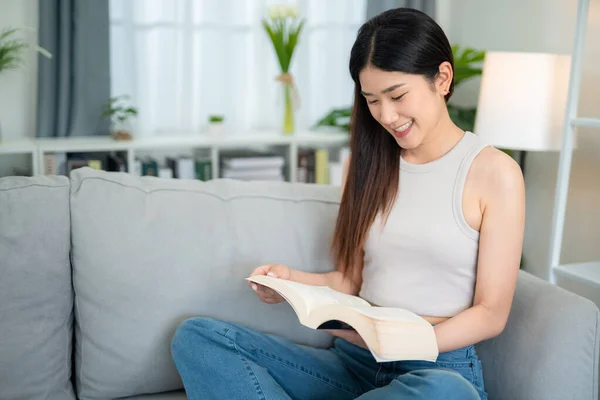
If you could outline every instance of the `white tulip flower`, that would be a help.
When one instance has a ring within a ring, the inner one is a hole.
[[[288,18],[297,18],[299,11],[298,5],[295,3],[279,3],[268,7],[268,14],[270,19],[275,20]]]
[[[268,14],[270,19],[275,20],[281,19],[285,17],[285,13],[284,6],[280,4],[274,4],[268,8]]]
[[[294,4],[289,4],[287,5],[285,15],[288,17],[292,18],[296,18],[298,15],[299,14],[298,10],[298,6],[295,2]]]

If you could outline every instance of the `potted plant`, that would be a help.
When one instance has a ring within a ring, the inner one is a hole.
[[[216,114],[211,114],[208,118],[208,134],[212,136],[220,136],[224,134],[225,130],[224,122],[226,118],[222,115]]]
[[[17,36],[20,30],[16,28],[7,28],[0,31],[0,73],[7,70],[16,70],[22,67],[24,63],[23,56],[23,52],[27,49],[31,48],[48,58],[52,58],[52,55],[45,49],[36,45],[32,45],[22,38]],[[0,141],[1,139],[1,124],[0,126]]]
[[[19,68],[23,65],[23,51],[29,48],[32,48],[48,58],[52,58],[52,55],[45,49],[36,45],[31,45],[21,38],[16,37],[16,36],[20,30],[16,28],[8,28],[0,31],[0,72],[7,70],[15,70]]]
[[[290,70],[291,62],[298,43],[299,37],[305,23],[304,19],[299,18],[298,13],[298,8],[296,4],[274,4],[268,8],[268,17],[262,19],[262,24],[271,42],[277,58],[281,72],[275,79],[281,83],[283,89],[284,103],[283,130],[284,134],[291,134],[295,131],[294,124],[294,109],[298,108],[299,104],[299,98],[297,88]]]
[[[128,103],[129,96],[123,95],[121,96],[111,97],[103,107],[102,114],[103,116],[111,118],[111,134],[115,140],[132,140],[131,127],[131,119],[138,115],[137,109]]]

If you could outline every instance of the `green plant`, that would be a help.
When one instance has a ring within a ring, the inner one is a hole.
[[[462,48],[458,45],[453,45],[452,48],[454,59],[454,82],[455,88],[467,81],[482,74],[482,64],[485,58],[485,51],[478,50],[468,47]],[[476,112],[476,107],[460,107],[449,102],[447,105],[450,117],[455,124],[462,129],[468,131],[473,131],[475,122]]]
[[[21,38],[17,37],[18,32],[21,31],[17,28],[8,28],[1,31],[0,36],[0,72],[4,70],[14,70],[20,68],[23,64],[23,52],[30,47],[37,51],[48,58],[52,58],[52,55],[46,50],[36,45],[31,45]]]
[[[351,108],[349,107],[347,108],[338,108],[332,110],[318,121],[317,122],[314,127],[326,126],[335,127],[346,130],[350,129]]]
[[[224,120],[225,119],[223,115],[209,115],[209,122],[212,123],[222,123]]]
[[[124,95],[120,96],[112,97],[103,105],[102,111],[102,115],[106,117],[110,117],[113,123],[117,123],[121,125],[125,125],[129,119],[134,117],[138,115],[138,112],[136,108],[128,104],[129,96]]]
[[[298,39],[306,20],[298,18],[298,13],[297,6],[285,4],[275,4],[268,8],[268,17],[262,19],[262,24],[271,41],[277,57],[281,71],[281,73],[276,79],[283,85],[284,91],[284,108],[283,129],[285,133],[291,133],[294,129],[294,122],[293,109],[298,104],[294,104],[294,100],[297,96],[297,91],[293,77],[289,71],[294,52],[298,43]]]
[[[455,88],[466,81],[482,74],[482,63],[485,57],[485,51],[477,50],[469,47],[463,48],[455,44],[452,48],[454,59],[454,82]],[[450,103],[447,105],[450,117],[455,124],[464,130],[473,131],[476,113],[476,107],[459,107]],[[319,120],[314,126],[314,128],[326,126],[335,127],[349,131],[349,119],[351,115],[351,107],[334,109]]]
[[[462,48],[458,45],[453,45],[452,50],[454,58],[454,83],[456,87],[465,81],[482,74],[482,63],[485,57],[485,51],[477,50],[469,47],[465,48]]]
[[[298,14],[297,9],[294,5],[277,4],[272,6],[268,9],[268,18],[262,18],[262,24],[272,43],[278,59],[282,73],[288,73],[291,62],[298,40],[300,34],[305,23],[305,19],[298,19]]]

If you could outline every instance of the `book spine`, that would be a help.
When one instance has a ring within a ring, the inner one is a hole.
[[[324,149],[319,149],[315,151],[315,183],[320,184],[328,184],[329,182],[328,150]]]

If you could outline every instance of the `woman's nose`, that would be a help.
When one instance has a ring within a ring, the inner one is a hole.
[[[382,103],[381,105],[380,112],[380,122],[386,125],[390,125],[394,123],[398,118],[398,114],[395,109],[395,107],[391,104]]]

